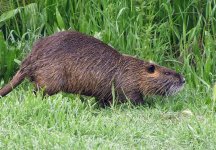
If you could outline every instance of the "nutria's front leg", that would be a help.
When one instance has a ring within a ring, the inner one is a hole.
[[[118,102],[126,102],[128,100],[132,101],[130,102],[133,103],[135,105],[140,105],[144,104],[144,101],[141,93],[134,91],[132,91],[124,93],[121,91],[123,90],[117,92],[117,96],[116,98]],[[107,97],[105,98],[99,98],[100,106],[104,108],[107,106],[110,106],[113,102],[113,98],[111,97]]]
[[[144,104],[144,101],[141,93],[134,90],[132,91],[123,92],[123,90],[120,90],[116,93],[118,93],[118,100],[121,102],[125,102],[126,100],[130,100],[132,104],[133,103],[135,105],[139,105]]]
[[[127,98],[128,99],[135,105],[140,105],[144,104],[144,101],[141,93],[137,92],[133,91],[135,92],[130,92],[125,94]]]
[[[98,100],[99,102],[100,107],[105,108],[105,107],[109,107],[111,105],[112,101],[110,98],[102,98]]]

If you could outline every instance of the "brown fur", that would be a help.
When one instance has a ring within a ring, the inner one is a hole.
[[[137,104],[143,103],[143,95],[152,94],[167,95],[179,90],[183,86],[184,80],[183,76],[169,69],[149,62],[143,61],[133,57],[122,55],[114,49],[100,41],[90,36],[85,35],[78,32],[68,31],[64,32],[60,32],[45,38],[39,40],[33,47],[32,51],[27,58],[23,61],[19,71],[11,81],[10,83],[0,90],[0,95],[4,96],[20,83],[26,77],[35,83],[36,87],[44,88],[47,95],[52,95],[60,91],[71,93],[76,93],[95,97],[105,104],[112,102],[112,86],[114,87],[117,97],[121,102],[128,98],[134,103]]]

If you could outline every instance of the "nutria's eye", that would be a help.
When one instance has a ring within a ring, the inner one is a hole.
[[[149,67],[148,65],[148,72],[150,73],[154,73],[155,71],[155,66],[154,65],[150,65]]]
[[[170,75],[172,73],[168,72],[163,73],[166,75]]]

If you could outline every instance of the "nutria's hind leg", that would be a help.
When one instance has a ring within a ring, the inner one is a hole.
[[[42,75],[40,76],[38,76],[34,82],[35,82],[35,91],[42,91],[44,96],[48,95],[49,96],[53,95],[63,90],[63,86],[65,85],[61,82],[61,79],[54,79],[56,78],[51,79],[47,78],[50,76],[46,77],[48,76],[44,76],[42,79]]]
[[[43,92],[44,95],[52,96],[53,95],[61,91],[51,88],[45,88],[45,90]]]
[[[38,92],[42,90],[39,86],[39,85],[33,82],[34,90],[33,88],[33,92],[36,96],[37,92]]]
[[[34,94],[37,95],[37,93],[41,91],[43,94],[43,98],[46,96],[50,96],[55,94],[59,92],[60,91],[51,86],[46,87],[42,86],[40,86],[40,85],[35,83],[34,86],[35,87],[33,91]]]
[[[66,84],[65,76],[65,72],[63,67],[57,61],[50,63],[52,64],[46,63],[49,61],[47,60],[41,68],[41,64],[40,64],[36,62],[36,66],[37,65],[35,70],[33,70],[32,76],[31,78],[34,83],[38,86],[36,86],[36,90],[41,90],[43,91],[43,95],[48,95],[50,96],[55,94],[61,91],[63,91]]]

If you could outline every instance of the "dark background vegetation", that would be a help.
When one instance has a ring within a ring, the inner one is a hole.
[[[175,1],[159,0],[134,0],[128,1],[124,0],[120,1],[110,0],[105,1],[95,0],[91,0],[87,1],[83,0],[40,0],[36,1],[32,0],[0,0],[0,27],[1,31],[0,42],[0,78],[7,81],[14,73],[23,57],[31,50],[32,43],[40,37],[52,34],[59,31],[68,29],[75,30],[98,37],[105,42],[111,45],[123,53],[135,55],[142,59],[151,60],[175,69],[180,71],[186,76],[188,84],[195,88],[199,87],[208,88],[215,82],[216,68],[216,57],[215,53],[216,47],[216,7],[215,0],[179,0]]]

